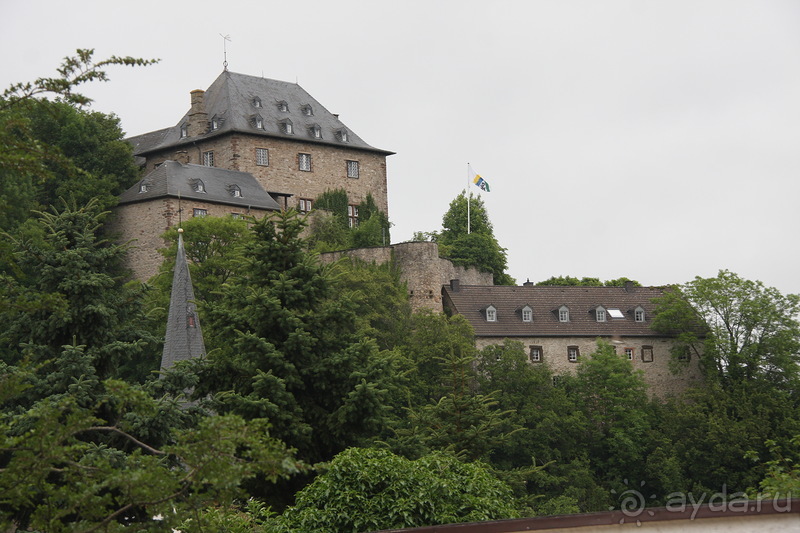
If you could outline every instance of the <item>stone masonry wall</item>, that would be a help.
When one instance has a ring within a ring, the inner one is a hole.
[[[363,261],[379,264],[387,263],[391,261],[400,268],[402,280],[406,282],[411,306],[413,310],[428,309],[438,312],[443,311],[442,300],[442,286],[449,283],[451,279],[460,279],[462,284],[477,285],[492,285],[492,275],[473,268],[465,268],[454,265],[448,260],[439,257],[437,244],[432,242],[407,242],[384,247],[366,248],[321,254],[320,259],[324,262],[332,262],[344,256],[353,257]]]
[[[184,220],[192,218],[195,208],[206,210],[208,216],[251,215],[259,218],[265,214],[263,210],[253,209],[249,211],[240,207],[211,203],[189,199],[182,199],[180,203],[181,212],[179,217],[178,199],[168,197],[150,201],[121,205],[114,209],[114,216],[110,224],[111,234],[118,234],[120,243],[130,242],[131,249],[127,257],[126,266],[132,270],[136,279],[145,281],[156,275],[164,258],[158,250],[166,247],[167,243],[161,236],[166,230]]]
[[[670,370],[672,340],[654,337],[644,338],[623,337],[614,341],[614,345],[618,354],[624,354],[624,348],[633,348],[632,362],[634,370],[642,370],[649,395],[661,398],[678,395],[688,388],[699,384],[702,379],[698,359],[694,357],[682,366],[683,370],[677,374],[673,374]],[[589,337],[531,337],[510,339],[522,342],[529,354],[531,346],[542,346],[542,361],[530,364],[546,364],[556,374],[575,373],[578,365],[568,360],[567,346],[578,346],[580,359],[587,357],[597,349],[597,339]],[[504,339],[480,337],[476,339],[476,347],[480,349],[492,344],[501,344]],[[653,346],[653,362],[645,362],[642,357],[642,346]]]
[[[151,154],[147,157],[146,166],[147,171],[154,169],[157,164],[169,159],[194,164],[203,164],[203,152],[213,151],[215,167],[252,173],[266,191],[293,194],[288,207],[297,207],[299,199],[314,199],[327,190],[341,188],[347,190],[351,204],[359,204],[370,192],[378,207],[388,215],[388,202],[386,156],[382,154],[339,146],[327,145],[310,142],[236,133],[218,136],[187,144],[180,148]],[[311,154],[311,172],[299,170],[298,157],[300,153]],[[256,148],[268,149],[268,166],[256,165]],[[359,165],[359,178],[347,178],[347,161],[357,161]]]

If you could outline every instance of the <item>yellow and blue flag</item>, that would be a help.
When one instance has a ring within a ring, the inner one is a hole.
[[[469,171],[472,178],[472,182],[482,190],[486,192],[490,192],[490,188],[488,182],[483,178],[472,170],[470,166]]]

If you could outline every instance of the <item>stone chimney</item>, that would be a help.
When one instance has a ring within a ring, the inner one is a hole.
[[[189,156],[188,151],[184,150],[175,151],[174,158],[175,161],[185,165],[189,163]]]
[[[206,133],[208,129],[208,115],[205,109],[204,100],[204,90],[197,89],[190,92],[191,106],[188,116],[188,137],[198,136]]]
[[[629,280],[625,282],[624,288],[625,292],[630,293],[634,293],[636,289],[635,285],[633,281]]]
[[[460,288],[460,279],[451,279],[450,282],[450,289],[454,292],[459,292]]]

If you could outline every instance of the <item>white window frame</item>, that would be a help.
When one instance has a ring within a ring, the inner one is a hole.
[[[269,152],[267,148],[260,148],[256,147],[256,165],[261,166],[269,166]]]
[[[497,311],[495,307],[490,305],[485,310],[486,321],[489,322],[496,322],[497,320]]]
[[[205,194],[207,192],[203,181],[199,179],[196,179],[192,185],[193,191],[199,193],[203,193]]]
[[[262,108],[262,103],[260,98],[255,96],[252,102],[254,107],[257,108]]]
[[[358,210],[358,206],[355,204],[348,204],[348,224],[350,228],[354,228],[358,226],[359,219],[358,218],[359,215]]]
[[[203,208],[193,208],[193,217],[204,217],[208,215],[207,209]]]
[[[597,307],[596,310],[596,321],[599,322],[606,322],[606,310],[602,307]]]
[[[241,189],[239,186],[234,184],[230,188],[230,193],[232,197],[237,198],[241,198],[243,197]]]
[[[203,161],[203,165],[206,166],[210,167],[214,167],[214,152],[212,151],[206,151],[202,153]]]
[[[627,347],[623,349],[624,353],[625,357],[626,355],[627,360],[632,361],[635,355],[635,349],[633,348]]]
[[[298,170],[306,172],[311,172],[312,165],[311,154],[305,153],[298,153]]]
[[[529,349],[529,360],[534,363],[542,362],[543,357],[543,353],[542,355],[543,350],[542,346],[532,345]]]
[[[575,346],[568,346],[567,351],[568,362],[577,363],[580,354],[579,347]]]
[[[360,173],[359,162],[354,160],[347,160],[346,163],[347,177],[350,178],[357,179],[360,177]]]
[[[298,198],[298,211],[303,214],[310,212],[313,206],[313,200],[306,198]]]
[[[187,124],[183,124],[180,128],[180,138],[182,139],[187,137],[188,135],[188,126]]]
[[[526,305],[526,306],[522,308],[521,314],[523,323],[524,322],[532,322],[532,309],[531,307]]]
[[[565,306],[561,306],[558,311],[558,317],[560,322],[568,322],[570,321],[569,312],[569,308]]]
[[[645,322],[645,312],[643,308],[641,307],[637,307],[634,311],[635,322]]]

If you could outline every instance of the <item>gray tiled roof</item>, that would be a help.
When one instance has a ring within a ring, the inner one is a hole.
[[[180,138],[181,125],[190,121],[188,111],[175,126],[127,139],[134,147],[135,156],[154,151],[189,144],[200,139],[211,138],[225,133],[238,132],[303,141],[312,143],[329,144],[378,152],[388,155],[394,153],[370,146],[316,100],[298,84],[224,71],[205,92],[203,99],[209,122],[216,117],[219,121],[219,128],[199,136]],[[286,119],[292,120],[294,134],[283,133],[280,123]],[[322,135],[321,139],[314,138],[307,129],[315,125],[319,125]],[[344,129],[349,133],[347,142],[340,140],[335,133]],[[314,115],[308,116],[302,113],[304,106],[311,106]],[[262,119],[263,129],[256,128],[254,122],[257,115]],[[277,104],[283,101],[288,105],[288,112],[281,111]],[[260,98],[261,108],[254,107],[254,98]]]
[[[663,294],[663,289],[656,287],[637,287],[627,290],[621,287],[485,286],[461,286],[456,290],[447,285],[443,288],[445,305],[466,318],[472,325],[478,337],[584,336],[663,336],[650,329],[656,306],[652,300]],[[613,318],[606,312],[606,322],[597,322],[595,312],[598,306],[621,311],[623,318]],[[485,310],[490,304],[497,309],[497,322],[487,322]],[[565,305],[569,310],[569,322],[559,322],[558,309]],[[523,322],[521,311],[527,304],[533,311],[531,322]],[[645,322],[635,322],[634,311],[640,305],[645,313]]]
[[[193,290],[182,237],[179,232],[178,246],[171,293],[166,334],[161,364],[161,368],[166,370],[172,367],[176,362],[204,356],[205,350],[199,319],[197,315]]]
[[[173,161],[165,162],[119,196],[119,204],[125,204],[150,200],[168,196],[236,206],[244,208],[253,208],[267,210],[280,210],[280,205],[262,188],[254,177],[248,173],[192,164],[183,164]],[[199,192],[195,189],[199,179],[202,183],[205,192]],[[237,186],[242,196],[234,196],[231,191]],[[142,191],[143,183],[146,187],[146,191]]]

